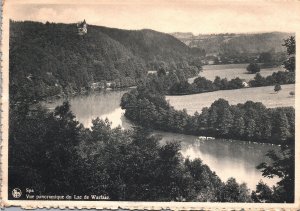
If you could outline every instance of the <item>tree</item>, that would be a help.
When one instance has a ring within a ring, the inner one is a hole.
[[[183,69],[177,69],[176,72],[177,78],[178,76],[179,81],[187,81],[187,77]]]
[[[276,84],[274,87],[274,91],[277,93],[282,89],[280,84]]]
[[[208,125],[210,118],[210,110],[206,107],[205,106],[202,110],[202,111],[198,118],[199,127],[202,128],[207,128],[208,126]],[[215,118],[212,118],[213,123],[214,121],[213,119]]]
[[[192,191],[194,190],[198,202],[199,201],[219,201],[220,192],[223,185],[219,177],[215,175],[215,173],[211,171],[207,165],[203,164],[201,160],[200,159],[196,159],[192,161],[188,159],[186,159],[184,163],[187,170],[191,176],[192,178],[193,187]],[[191,192],[190,189],[189,192]]]
[[[221,193],[221,201],[224,202],[249,202],[253,201],[251,199],[250,192],[245,183],[239,185],[234,178],[229,178],[226,183],[223,187]]]
[[[247,71],[250,73],[254,74],[255,73],[260,72],[260,66],[256,63],[250,63],[247,67]]]
[[[219,118],[218,121],[219,125],[218,123],[218,128],[221,134],[224,135],[228,134],[232,126],[233,122],[233,116],[229,108],[225,107],[224,107],[222,111],[222,113]]]
[[[169,93],[174,94],[190,94],[195,92],[197,90],[193,90],[194,87],[189,83],[187,82],[189,81],[181,81],[179,82],[174,84],[170,87],[169,92]]]
[[[254,192],[253,190],[251,198],[254,202],[258,202],[263,203],[261,202],[268,203],[269,203],[273,201],[273,192],[269,186],[261,180],[256,186],[256,191]]]
[[[243,83],[243,79],[242,81],[241,79],[237,77],[238,78],[235,78],[229,81],[228,84],[228,89],[237,89],[242,88],[244,87]]]
[[[267,155],[272,161],[272,163],[268,164],[264,162],[257,166],[257,169],[259,169],[264,177],[273,178],[275,175],[281,179],[277,184],[277,185],[274,189],[272,197],[272,202],[281,202],[294,203],[295,181],[295,148],[294,137],[289,140],[287,140],[281,145],[281,149],[278,153],[273,150],[268,152]]]
[[[287,60],[283,62],[284,67],[290,72],[295,72],[295,55],[296,53],[295,48],[296,44],[295,42],[295,38],[296,37],[292,36],[291,37],[285,40],[283,46],[285,46],[287,49],[288,58]]]
[[[255,79],[250,81],[250,85],[253,87],[258,87],[267,85],[266,84],[266,79],[263,77],[262,77],[260,73],[256,73],[256,76],[253,78]]]
[[[214,82],[213,83],[216,87],[216,89],[222,89],[222,85],[221,78],[218,76],[216,76]]]
[[[252,139],[253,138],[255,134],[256,124],[255,120],[250,118],[251,119],[247,118],[249,119],[246,119],[246,129],[245,133],[249,139]]]
[[[245,131],[245,122],[243,116],[241,114],[237,114],[239,115],[236,115],[234,120],[233,123],[231,130],[232,130],[233,134],[234,135],[238,137],[242,137],[244,135]]]
[[[66,194],[75,193],[76,188],[73,184],[78,184],[77,191],[81,188],[80,179],[81,179],[80,170],[81,162],[78,162],[80,158],[77,153],[77,148],[80,141],[80,134],[82,127],[70,110],[70,105],[67,101],[61,106],[57,107],[52,113],[39,106],[35,108],[31,107],[29,111],[25,113],[12,108],[10,119],[10,124],[9,151],[10,155],[9,170],[9,188],[18,187],[24,189],[27,187],[31,187],[35,189],[37,193],[55,193]]]
[[[276,130],[280,138],[280,140],[285,140],[289,138],[292,134],[290,132],[290,127],[288,119],[285,113],[281,109],[278,113],[277,121]]]
[[[157,76],[160,77],[166,76],[166,72],[164,68],[159,68],[159,70],[157,72]]]
[[[176,73],[172,70],[170,70],[168,76],[169,82],[169,84],[170,82],[169,87],[173,85],[174,84],[179,82],[179,79]]]
[[[259,61],[263,63],[270,63],[272,60],[272,56],[271,52],[262,52],[259,56]]]
[[[208,80],[204,77],[197,77],[194,81],[194,83],[199,90],[200,92],[209,91],[213,91],[214,89],[214,85],[212,81]]]
[[[104,121],[98,117],[96,119],[92,120],[92,124],[91,129],[92,130],[91,135],[93,140],[99,142],[97,141],[102,141],[106,142],[109,139],[111,127],[111,123],[106,117],[105,121]]]

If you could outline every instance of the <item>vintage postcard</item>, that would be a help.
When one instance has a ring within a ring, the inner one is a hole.
[[[300,1],[258,0],[251,1],[233,0],[206,1],[202,0],[43,0],[5,0],[3,4],[1,49],[2,53],[1,90],[1,206],[19,206],[25,208],[64,208],[201,210],[264,209],[300,210],[299,157],[299,63]]]

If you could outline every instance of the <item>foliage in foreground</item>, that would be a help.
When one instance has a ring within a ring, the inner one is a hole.
[[[272,151],[274,150],[268,152],[267,155],[272,161],[272,164],[262,163],[256,167],[262,172],[262,176],[269,178],[278,177],[282,179],[276,185],[271,188],[266,184],[261,181],[257,186],[255,192],[252,192],[252,198],[254,202],[285,202],[290,203],[294,202],[295,184],[295,144],[294,140],[290,140],[285,142],[286,143],[281,145],[281,150],[278,152]]]
[[[284,45],[287,49],[288,58],[287,59],[283,64],[286,69],[291,72],[295,72],[295,67],[296,49],[296,45],[295,36],[292,36],[285,40],[284,41],[283,47]]]
[[[244,183],[240,185],[232,178],[225,183],[199,159],[194,160],[184,159],[180,153],[180,144],[175,142],[160,145],[158,139],[143,129],[137,128],[132,131],[124,131],[119,128],[112,129],[109,122],[98,119],[93,120],[93,126],[89,129],[85,128],[75,120],[75,116],[70,111],[70,106],[67,102],[56,108],[54,112],[49,112],[41,107],[32,105],[28,106],[24,105],[11,106],[10,113],[9,148],[9,193],[13,188],[18,187],[23,190],[28,187],[34,189],[36,194],[58,195],[75,194],[79,195],[86,194],[92,194],[108,196],[110,200],[159,201],[211,201],[234,202],[251,202],[250,191]]]

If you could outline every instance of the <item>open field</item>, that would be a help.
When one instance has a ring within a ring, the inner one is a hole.
[[[249,81],[254,78],[256,74],[249,74],[246,69],[248,65],[249,64],[228,64],[224,65],[207,65],[203,66],[203,71],[199,73],[199,76],[205,77],[205,78],[213,81],[214,80],[217,75],[221,78],[226,78],[229,80],[238,77],[247,81]],[[264,69],[261,69],[260,74],[264,77],[269,76],[267,75],[272,75],[273,72],[284,71],[286,70],[281,66],[277,67]],[[189,82],[192,83],[196,77],[194,77],[189,79]]]
[[[195,111],[201,112],[203,107],[209,107],[216,99],[223,98],[229,101],[230,104],[235,105],[233,104],[243,103],[250,100],[256,102],[262,102],[265,106],[270,108],[275,107],[295,106],[295,97],[288,94],[292,91],[295,91],[295,87],[294,83],[289,85],[282,85],[282,90],[277,93],[274,92],[274,86],[258,87],[252,88],[248,88],[232,90],[224,90],[212,92],[198,94],[179,96],[166,96],[166,98],[172,106],[176,109],[180,110],[185,108],[189,114],[194,114]]]

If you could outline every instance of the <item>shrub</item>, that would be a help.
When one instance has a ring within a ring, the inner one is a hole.
[[[250,63],[247,67],[247,71],[250,73],[254,74],[255,73],[260,72],[260,66],[256,63]]]
[[[289,94],[290,96],[294,96],[295,94],[294,90],[293,92],[292,90]]]
[[[274,88],[275,93],[276,92],[278,92],[282,89],[280,85],[281,84],[276,84]]]

